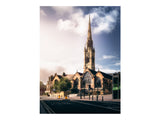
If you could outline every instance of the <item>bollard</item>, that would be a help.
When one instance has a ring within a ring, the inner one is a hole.
[[[102,103],[103,101],[103,95],[102,97]]]
[[[82,99],[82,95],[80,93],[80,99]]]
[[[98,94],[97,96],[97,102],[98,100]]]
[[[92,102],[93,100],[93,94],[92,96]]]

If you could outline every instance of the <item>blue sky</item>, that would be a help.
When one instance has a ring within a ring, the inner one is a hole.
[[[86,7],[88,6],[66,7],[62,6],[58,7],[52,6],[40,6],[40,48],[41,76],[41,80],[44,81],[49,74],[53,74],[57,72],[58,74],[62,74],[63,71],[69,74],[74,74],[78,70],[79,72],[83,72],[84,60],[84,47],[87,40],[88,18],[90,13],[91,19],[92,37],[95,49],[96,55],[95,62],[96,66],[96,70],[100,69],[102,71],[107,73],[111,73],[120,71],[120,7],[116,6],[93,6]]]

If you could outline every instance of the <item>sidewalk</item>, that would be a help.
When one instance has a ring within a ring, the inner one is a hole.
[[[81,100],[80,97],[80,96],[73,97],[69,97],[68,99],[73,100],[80,100],[89,101],[97,101],[97,97],[95,94],[93,97],[93,100],[92,100],[92,96],[90,96],[90,100],[89,100],[89,96],[85,96],[85,99],[83,95]],[[120,102],[120,99],[112,99],[112,95],[103,95],[103,101],[111,101]],[[102,95],[99,95],[98,97],[98,101],[102,101]]]
[[[69,100],[80,100],[88,101],[96,101],[97,100],[97,96],[95,95],[93,96],[93,100],[92,99],[92,94],[90,97],[90,100],[89,100],[89,96],[85,96],[85,99],[83,95],[81,100],[80,98],[80,96],[78,96],[68,97]],[[112,99],[112,94],[108,95],[103,95],[103,101],[109,101],[120,102],[120,99]],[[52,97],[42,96],[40,97],[41,101],[42,99],[45,100],[62,100],[66,98],[60,98],[60,99],[50,96]],[[98,101],[100,101],[101,103],[102,99],[102,95],[99,95],[98,97]]]

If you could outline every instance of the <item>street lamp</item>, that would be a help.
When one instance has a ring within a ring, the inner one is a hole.
[[[84,83],[84,100],[85,98],[85,87],[86,85],[84,81]]]
[[[80,91],[80,99],[82,99],[81,88],[80,89],[79,93]]]
[[[85,87],[84,89],[84,100],[85,98]]]
[[[104,101],[103,97],[104,93],[104,88],[101,89],[103,90],[102,97],[102,103]]]
[[[89,101],[90,99],[90,85],[88,85],[89,97]]]
[[[97,102],[98,100],[98,85],[97,87]]]
[[[93,87],[92,89],[92,102],[93,100]]]

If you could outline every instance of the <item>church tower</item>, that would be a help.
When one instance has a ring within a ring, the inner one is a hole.
[[[95,49],[93,47],[93,42],[92,38],[91,29],[90,16],[89,17],[88,32],[87,41],[86,46],[84,48],[84,70],[87,68],[94,70],[95,70]]]

